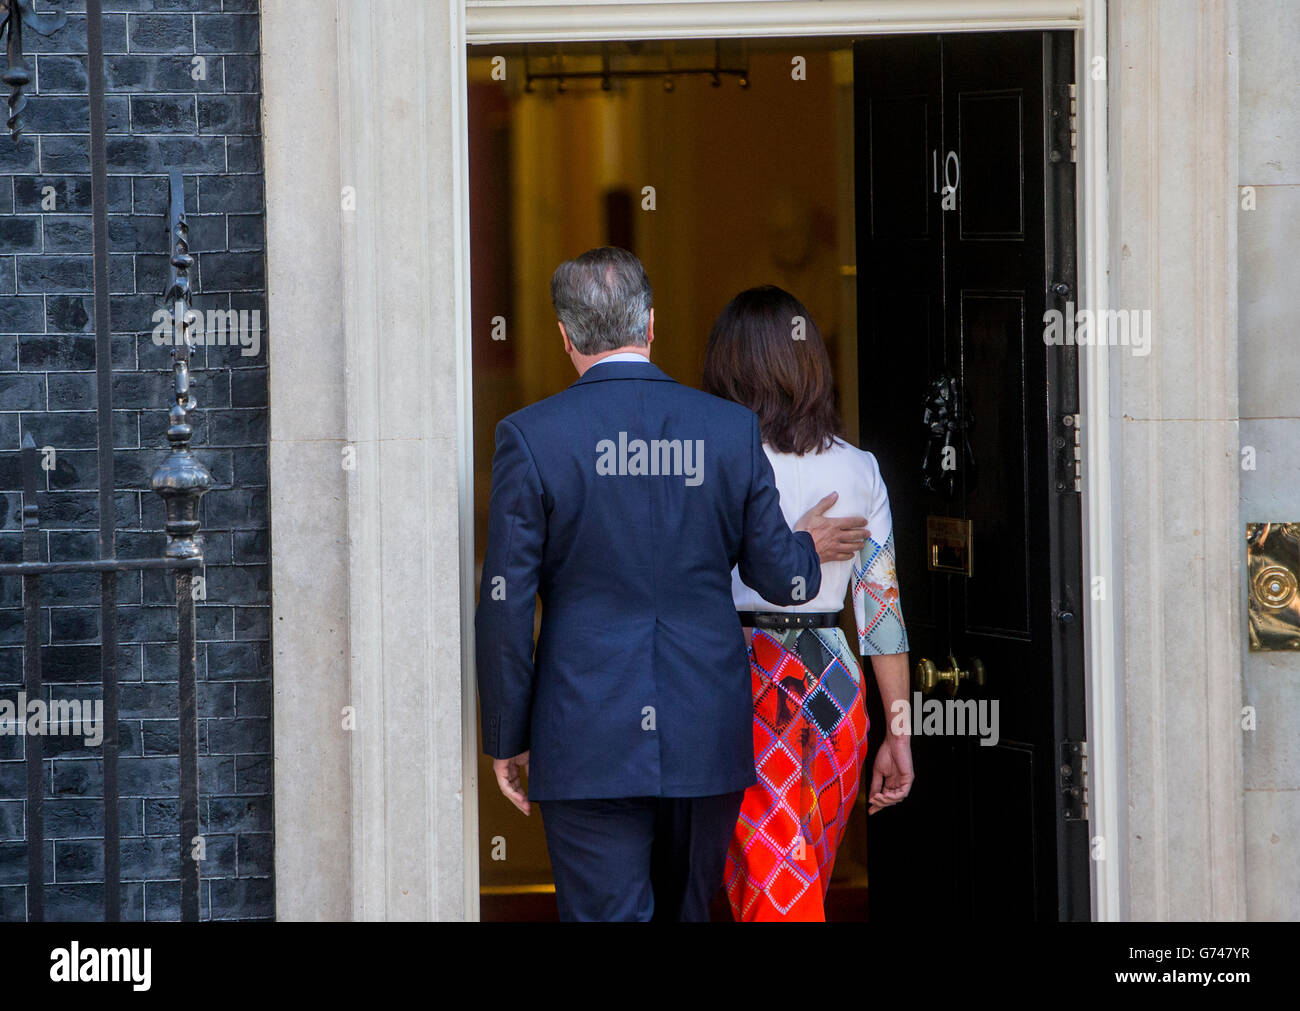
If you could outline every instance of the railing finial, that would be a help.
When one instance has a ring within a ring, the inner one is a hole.
[[[28,102],[23,90],[31,83],[31,72],[25,62],[22,43],[22,33],[24,26],[43,36],[50,36],[67,25],[67,14],[61,11],[47,14],[35,13],[32,0],[0,0],[0,13],[5,14],[0,24],[0,37],[9,32],[6,52],[7,66],[0,78],[9,88],[7,126],[15,143],[19,142],[22,132],[21,113]]]
[[[188,274],[193,262],[189,249],[182,175],[174,169],[170,174],[171,283],[166,296],[173,310],[173,333],[180,331],[182,337],[173,339],[174,398],[169,411],[170,424],[166,434],[172,450],[152,475],[152,488],[162,496],[167,514],[166,528],[169,539],[165,554],[174,558],[202,557],[203,550],[198,513],[200,498],[212,485],[210,472],[192,453],[189,446],[193,431],[188,416],[197,403],[190,390],[190,337],[192,292]]]

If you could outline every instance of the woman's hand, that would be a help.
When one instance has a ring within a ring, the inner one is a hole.
[[[910,791],[914,777],[909,736],[888,734],[882,743],[875,759],[869,796],[869,815],[902,801]]]

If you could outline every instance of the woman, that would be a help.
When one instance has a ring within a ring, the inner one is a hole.
[[[912,764],[905,720],[894,720],[895,703],[907,704],[907,639],[900,609],[888,497],[874,457],[840,439],[830,362],[820,334],[804,305],[782,289],[766,285],[737,295],[714,322],[706,353],[702,385],[709,392],[745,405],[756,413],[787,521],[791,523],[829,494],[838,493],[834,514],[868,517],[868,539],[854,560],[824,563],[817,598],[795,607],[777,608],[763,600],[733,573],[733,595],[748,641],[754,699],[754,741],[758,783],[747,791],[727,859],[726,888],[736,920],[825,920],[824,903],[835,855],[855,801],[867,748],[867,720],[860,666],[837,624],[851,583],[861,655],[870,656],[890,726],[875,761],[869,795],[870,813],[901,801],[911,788]]]

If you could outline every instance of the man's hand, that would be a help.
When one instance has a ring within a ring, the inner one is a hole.
[[[519,755],[506,759],[494,759],[493,766],[499,787],[504,795],[520,810],[526,815],[530,815],[531,807],[523,785],[523,776],[527,774],[530,752],[526,751]]]
[[[874,763],[869,796],[869,815],[900,802],[908,795],[914,779],[909,736],[897,736],[890,734],[881,744]]]
[[[868,534],[866,517],[827,517],[823,514],[838,500],[838,492],[831,492],[801,517],[793,530],[810,532],[821,563],[850,560],[865,543]]]

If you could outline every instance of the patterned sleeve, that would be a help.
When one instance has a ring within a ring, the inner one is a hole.
[[[859,651],[862,656],[898,654],[908,652],[908,642],[900,605],[891,514],[886,489],[874,457],[868,454],[875,490],[868,520],[868,537],[853,563],[853,600],[859,639]]]

